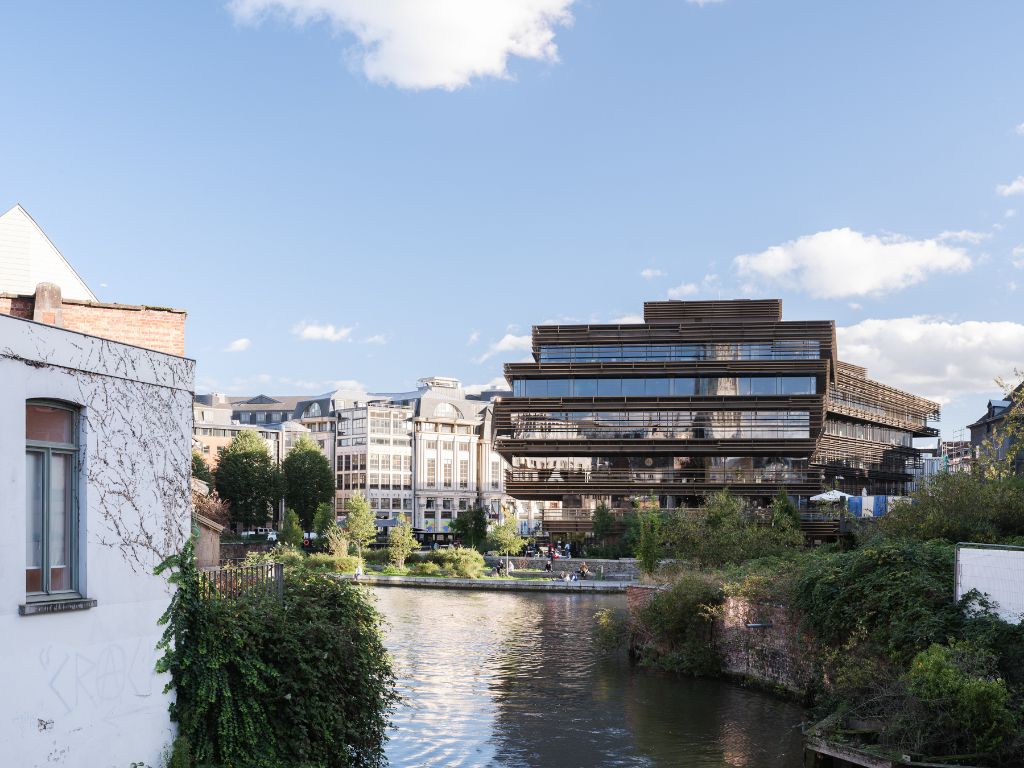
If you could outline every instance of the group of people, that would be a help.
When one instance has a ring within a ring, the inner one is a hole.
[[[576,571],[561,571],[557,579],[566,582],[584,580],[591,577],[592,573],[585,560]],[[553,571],[553,560],[549,559],[545,565],[545,569],[548,573]]]

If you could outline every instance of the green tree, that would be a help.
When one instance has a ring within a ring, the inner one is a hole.
[[[1004,397],[1010,404],[1003,413],[999,422],[993,424],[992,434],[984,440],[978,449],[977,470],[985,479],[1004,479],[1024,472],[1024,462],[1021,457],[1024,450],[1024,380],[1014,386],[1000,378],[995,382],[1004,392]],[[1019,379],[1024,379],[1024,371],[1014,370],[1014,376]]]
[[[636,554],[641,572],[648,575],[653,574],[657,569],[662,553],[661,516],[654,511],[647,509],[638,510],[639,530],[639,537]]]
[[[213,475],[204,457],[198,452],[193,449],[192,456],[192,475],[193,477],[206,483],[212,487],[213,483]]]
[[[792,501],[784,489],[780,489],[772,501],[769,508],[772,516],[771,523],[774,526],[794,526],[799,528],[800,520],[799,509]]]
[[[355,544],[358,556],[361,557],[362,548],[374,541],[377,532],[374,515],[367,500],[360,494],[356,493],[346,501],[346,519],[344,529],[349,539]]]
[[[287,509],[285,515],[280,537],[282,543],[298,547],[302,546],[304,539],[304,532],[299,518],[295,510]]]
[[[411,528],[405,521],[389,529],[387,548],[390,562],[397,568],[402,569],[408,556],[418,548],[419,544],[414,536]]]
[[[506,561],[506,573],[508,568],[508,557],[519,553],[525,545],[525,539],[517,534],[515,519],[508,519],[491,529],[489,538],[491,547],[501,555],[505,555]]]
[[[265,441],[253,430],[242,430],[235,437],[220,458],[215,479],[216,489],[221,498],[229,503],[232,522],[248,528],[265,524],[272,507],[280,501],[282,488],[280,473],[271,458]]]
[[[464,546],[475,548],[479,548],[485,544],[487,535],[487,518],[484,509],[478,507],[461,513],[450,523],[450,531],[461,540]]]
[[[287,506],[296,510],[306,530],[313,530],[313,519],[319,505],[334,500],[335,478],[329,461],[321,452],[317,445],[308,436],[303,435],[289,452],[282,464],[285,486],[285,497]]]
[[[614,518],[606,504],[602,501],[594,511],[592,517],[592,525],[594,536],[603,544],[613,531],[614,522]]]
[[[318,545],[322,548],[326,548],[331,535],[331,531],[337,527],[337,519],[334,504],[330,502],[326,502],[319,505],[314,517],[312,530],[316,531]]]

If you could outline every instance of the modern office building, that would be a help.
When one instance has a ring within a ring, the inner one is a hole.
[[[495,449],[510,463],[505,490],[518,499],[561,502],[561,509],[544,511],[544,529],[553,534],[589,531],[591,511],[603,501],[615,512],[630,509],[638,497],[655,497],[662,508],[695,507],[708,492],[726,488],[763,506],[781,489],[801,500],[832,486],[851,494],[904,494],[920,460],[912,439],[938,434],[927,422],[939,416],[938,404],[868,379],[864,368],[839,361],[834,321],[783,321],[780,300],[664,301],[645,303],[643,324],[534,326],[533,361],[504,366],[513,394],[494,403]]]

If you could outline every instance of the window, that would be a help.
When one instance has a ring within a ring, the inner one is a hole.
[[[500,465],[499,461],[495,460],[491,462],[491,474],[490,483],[491,489],[498,489],[500,485]]]
[[[319,403],[315,402],[306,407],[303,413],[303,418],[314,418],[322,416],[322,411]]]
[[[441,446],[442,450],[450,452],[453,448],[453,442],[449,440],[445,440],[447,441],[442,441]]]
[[[464,498],[460,498],[458,502],[458,508],[460,512],[468,510],[468,500]]]
[[[436,487],[436,459],[428,458],[426,464],[426,483],[427,487]]]
[[[57,404],[45,402],[27,402],[26,411],[26,593],[37,598],[53,595],[70,595],[78,590],[77,542],[79,522],[77,507],[78,448],[77,411]]]
[[[443,484],[445,488],[451,488],[453,481],[453,467],[451,459],[445,459],[443,462]]]
[[[461,459],[459,462],[459,487],[462,489],[468,489],[469,471],[469,463],[468,459]]]
[[[430,451],[435,451],[437,447],[437,440],[429,440],[425,442],[425,450]]]

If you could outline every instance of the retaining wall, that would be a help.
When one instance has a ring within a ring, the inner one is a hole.
[[[631,559],[617,560],[582,558],[565,559],[561,558],[553,560],[553,572],[557,574],[561,571],[576,571],[582,562],[586,562],[590,571],[597,576],[603,566],[605,579],[634,581],[639,579],[639,568],[636,561]],[[544,570],[548,557],[510,557],[516,569]],[[485,556],[485,562],[490,567],[495,567],[500,563],[504,563],[505,557]]]

